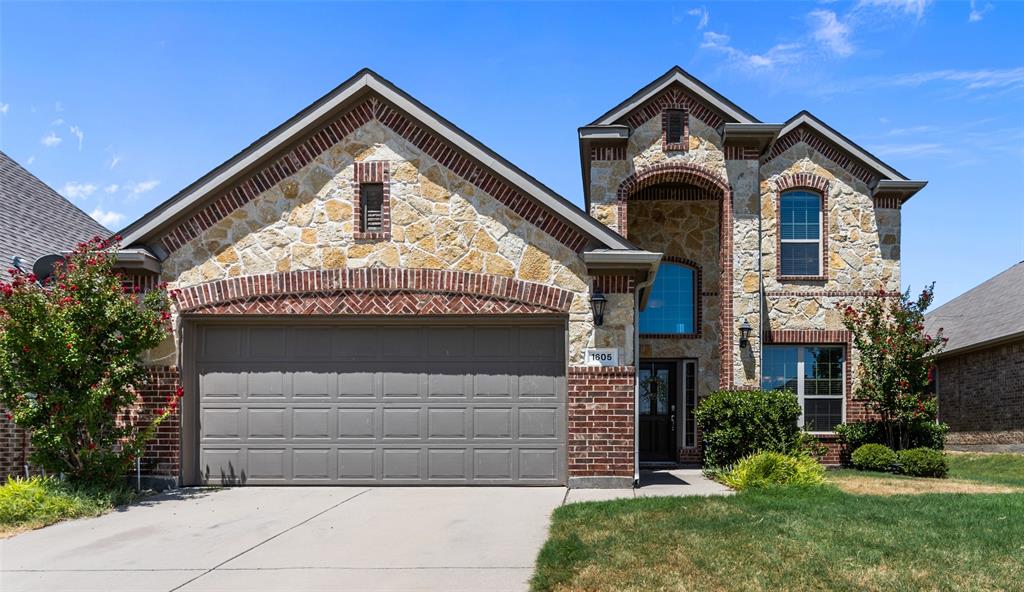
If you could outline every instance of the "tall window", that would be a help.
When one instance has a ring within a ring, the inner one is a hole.
[[[821,276],[821,234],[822,230],[821,199],[818,194],[806,191],[792,191],[784,193],[781,197],[780,213],[781,223],[780,233],[781,243],[781,276]]]
[[[645,309],[640,313],[640,332],[647,334],[690,334],[696,332],[695,319],[696,296],[695,289],[696,281],[694,269],[678,263],[664,262],[660,266]]]
[[[383,184],[379,183],[362,183],[359,188],[359,192],[361,211],[360,230],[364,232],[380,232],[383,228]]]
[[[809,432],[832,432],[835,426],[843,422],[843,412],[845,381],[844,376],[844,348],[840,346],[765,346],[762,373],[762,389],[784,389],[796,393],[803,410],[800,422]]]

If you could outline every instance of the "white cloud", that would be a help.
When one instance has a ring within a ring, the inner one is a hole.
[[[50,125],[54,127],[62,125],[64,123],[64,119],[62,118],[58,118],[54,120],[52,120]]]
[[[7,103],[0,103],[0,114],[6,115],[8,112],[9,108],[9,104]]]
[[[150,191],[159,185],[160,181],[158,180],[147,180],[139,183],[129,184],[128,188],[132,194],[137,195]]]
[[[90,214],[91,217],[102,225],[109,228],[120,223],[124,218],[124,214],[113,211],[105,211],[99,208],[95,208]]]
[[[971,0],[970,5],[970,10],[968,18],[968,22],[972,23],[981,21],[986,13],[992,10],[995,7],[990,3],[986,2],[984,6],[979,9],[977,6],[976,0]]]
[[[109,193],[115,193],[119,190],[120,186],[117,184],[109,184],[103,188],[104,192]]]
[[[831,52],[842,57],[846,57],[854,53],[854,49],[849,39],[851,31],[848,25],[837,18],[835,12],[827,10],[815,10],[808,15],[813,24],[812,34],[814,39],[825,46]]]
[[[27,165],[31,165],[34,161],[35,160],[35,156],[33,155],[29,157],[26,162]]]
[[[914,135],[931,133],[940,130],[939,126],[931,125],[917,125],[919,126],[914,126],[902,128],[893,128],[886,133],[887,136],[898,136],[914,134]]]
[[[884,9],[895,12],[902,12],[909,15],[913,15],[918,19],[922,19],[927,8],[932,2],[932,0],[860,0],[856,8],[869,7],[875,7]]]
[[[41,139],[41,143],[45,146],[50,148],[58,146],[62,142],[62,138],[58,136],[52,131]]]
[[[64,186],[62,192],[65,196],[72,199],[81,198],[86,198],[96,191],[97,187],[91,183],[67,182]]]
[[[81,152],[84,138],[84,134],[78,126],[70,126],[70,133],[76,137],[78,141],[78,148]]]
[[[709,23],[709,13],[707,9],[703,6],[699,8],[694,8],[687,11],[688,15],[700,18],[696,29],[704,29]]]
[[[967,90],[1006,88],[1016,88],[1024,86],[1024,66],[1006,69],[960,70],[943,70],[908,74],[891,78],[891,84],[898,86],[917,86],[931,82],[950,82],[964,85]]]
[[[727,35],[710,31],[706,31],[700,47],[702,48],[723,53],[733,64],[742,69],[751,70],[765,70],[795,63],[800,60],[799,44],[778,44],[761,54],[749,53],[730,45],[731,38]]]
[[[922,156],[931,155],[948,154],[952,151],[947,144],[939,143],[915,143],[913,144],[887,144],[874,146],[872,151],[879,156]]]

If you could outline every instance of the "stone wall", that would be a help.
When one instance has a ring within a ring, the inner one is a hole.
[[[1024,339],[1015,342],[957,355],[941,358],[937,363],[936,391],[939,405],[939,419],[950,426],[950,444],[1024,444]]]
[[[581,364],[584,349],[599,344],[623,348],[624,362],[631,365],[632,295],[615,295],[608,307],[611,313],[602,327],[594,327],[589,303],[590,281],[580,255],[528,222],[493,197],[441,165],[378,121],[371,120],[289,177],[232,213],[171,254],[163,266],[163,278],[174,289],[227,278],[303,270],[378,267],[458,270],[512,278],[571,291],[569,364]],[[390,240],[359,240],[354,237],[354,180],[356,163],[386,162],[390,173]]]

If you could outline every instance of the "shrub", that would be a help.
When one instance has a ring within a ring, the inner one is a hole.
[[[897,454],[892,450],[883,444],[869,443],[861,446],[856,449],[851,456],[851,460],[854,467],[860,470],[879,471],[891,471],[897,462]]]
[[[885,444],[887,440],[885,428],[881,422],[862,422],[856,423],[840,424],[834,429],[843,450],[842,457],[849,459],[851,453],[865,444],[873,443],[880,444]],[[943,450],[949,428],[947,424],[927,420],[913,421],[907,426],[908,434],[908,446],[912,448],[924,447],[939,450]]]
[[[927,448],[916,448],[897,452],[899,472],[911,476],[944,478],[948,472],[948,466],[945,456],[942,452]]]
[[[34,477],[27,479],[16,479],[10,476],[6,483],[0,487],[0,526],[13,527],[24,525],[38,527],[67,519],[100,514],[113,507],[130,501],[135,495],[126,485],[110,489],[76,487],[51,477]]]
[[[0,404],[9,411],[8,418],[31,433],[32,459],[52,473],[62,473],[77,484],[89,483],[113,486],[143,449],[159,423],[175,411],[181,391],[169,396],[167,406],[153,415],[128,413],[138,404],[138,390],[146,374],[139,356],[163,342],[170,330],[169,298],[163,288],[140,294],[113,271],[117,242],[96,238],[81,244],[58,266],[44,288],[34,275],[11,269],[12,283],[0,282]]]
[[[722,475],[722,481],[727,485],[738,490],[783,485],[811,486],[824,483],[824,467],[815,459],[806,455],[792,455],[769,451],[757,453],[741,459],[736,465]]]
[[[726,467],[734,464],[742,458],[761,451],[773,451],[786,454],[797,452],[809,442],[797,424],[801,411],[795,395],[785,391],[719,391],[711,394],[700,403],[695,414],[702,431],[704,463],[707,467]]]

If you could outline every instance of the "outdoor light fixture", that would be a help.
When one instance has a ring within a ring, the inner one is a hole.
[[[749,343],[749,338],[752,328],[745,318],[741,322],[739,329],[740,333],[739,346],[742,349],[747,347]]]
[[[606,297],[599,289],[595,289],[591,296],[591,300],[590,300],[593,316],[595,326],[601,326],[603,323],[603,318],[607,301]]]

